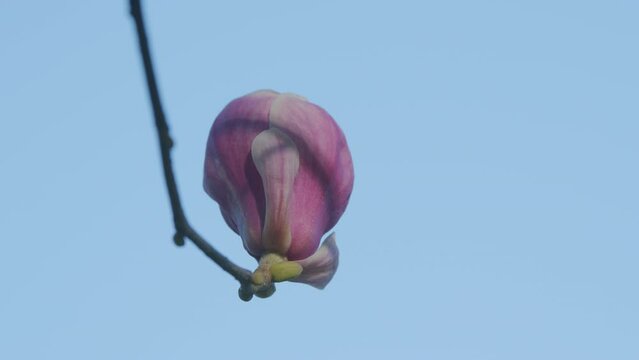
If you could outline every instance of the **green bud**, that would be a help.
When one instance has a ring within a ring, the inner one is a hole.
[[[270,266],[270,271],[273,282],[280,282],[290,280],[295,278],[301,274],[303,269],[301,265],[295,262],[289,261],[283,261]]]

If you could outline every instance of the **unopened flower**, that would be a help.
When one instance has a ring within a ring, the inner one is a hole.
[[[343,133],[328,113],[300,96],[270,91],[257,91],[234,100],[225,107],[214,122],[208,139],[205,161],[204,186],[207,193],[219,204],[222,215],[230,228],[241,236],[245,249],[261,263],[253,274],[253,282],[258,285],[287,280],[306,283],[323,289],[334,275],[338,265],[338,253],[333,232],[320,246],[321,237],[334,226],[345,210],[352,190],[354,176],[351,156]]]

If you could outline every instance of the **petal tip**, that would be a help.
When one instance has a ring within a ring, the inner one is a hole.
[[[290,281],[305,283],[319,289],[324,289],[332,279],[335,274],[339,264],[339,251],[337,247],[335,234],[333,231],[326,239],[315,253],[306,259],[297,261],[303,268],[302,272],[298,277]]]

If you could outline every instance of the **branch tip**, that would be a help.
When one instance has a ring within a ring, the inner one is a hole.
[[[173,237],[173,241],[175,245],[181,247],[185,245],[185,238],[183,234],[182,233],[178,233],[176,232]]]

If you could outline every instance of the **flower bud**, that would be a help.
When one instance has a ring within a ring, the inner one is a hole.
[[[321,237],[335,225],[345,210],[352,190],[354,177],[352,160],[344,135],[332,117],[320,107],[299,96],[268,91],[257,91],[234,100],[223,109],[214,122],[208,140],[205,159],[204,190],[218,203],[223,217],[230,228],[241,236],[245,249],[260,262],[253,280],[266,282],[289,280],[303,282],[319,288],[325,287],[337,270],[338,256],[334,233],[320,246]]]

